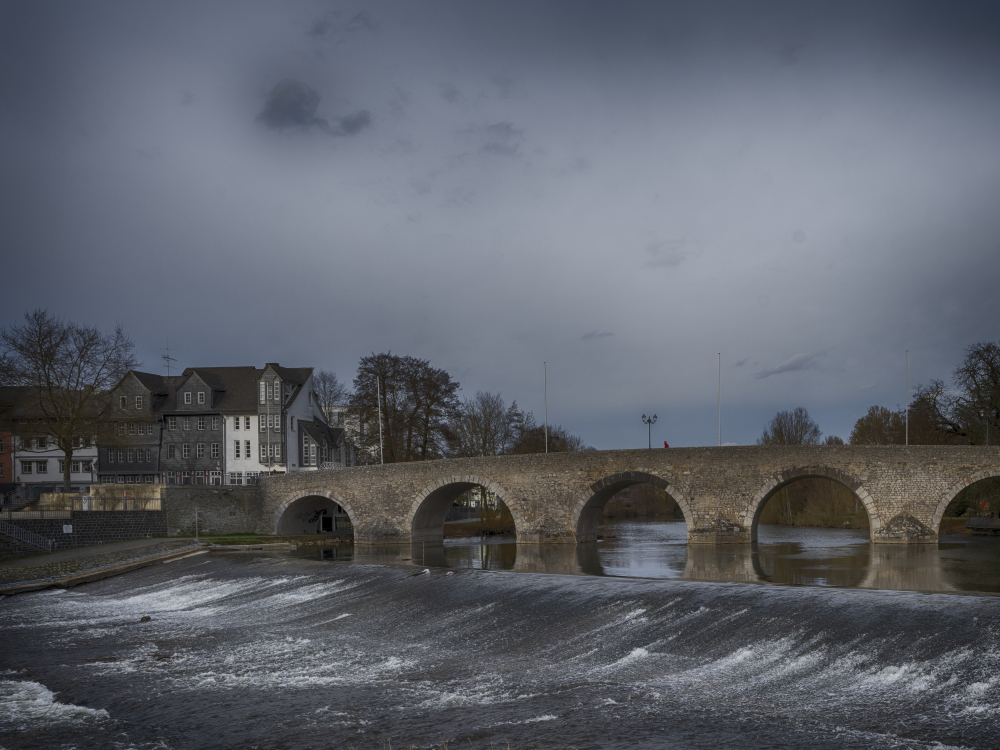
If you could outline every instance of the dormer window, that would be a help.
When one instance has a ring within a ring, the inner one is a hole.
[[[197,403],[200,404],[205,404],[205,392],[199,392],[201,391],[198,392]]]
[[[135,397],[135,408],[140,411],[143,407],[143,398],[141,395]]]
[[[184,395],[184,403],[187,404],[191,404],[192,402],[192,396],[191,392],[185,392]]]

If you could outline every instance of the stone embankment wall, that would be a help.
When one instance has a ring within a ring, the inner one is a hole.
[[[195,513],[197,508],[199,533],[204,535],[249,534],[256,533],[261,520],[262,504],[258,486],[167,486],[164,490],[163,504],[167,530],[171,536],[193,536],[195,532]]]
[[[33,532],[54,542],[54,551],[109,542],[149,537],[167,537],[167,527],[165,514],[158,511],[115,511],[99,512],[73,511],[67,519],[17,519],[8,522],[18,527]],[[16,544],[12,540],[0,549],[2,557],[17,557],[41,554],[42,550],[22,544]],[[69,533],[63,530],[70,527]]]

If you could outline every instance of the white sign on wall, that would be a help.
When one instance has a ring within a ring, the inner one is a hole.
[[[63,533],[67,533],[68,534],[73,532],[73,527],[70,523],[70,525],[63,525]]]

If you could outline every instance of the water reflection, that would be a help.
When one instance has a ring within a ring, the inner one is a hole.
[[[536,573],[677,579],[681,580],[927,591],[1000,593],[1000,539],[969,536],[944,537],[938,545],[871,545],[866,531],[761,526],[758,541],[751,545],[687,545],[685,523],[623,521],[603,526],[604,541],[575,545],[516,545],[512,539],[448,539],[442,544],[389,545],[383,546],[342,544],[294,554],[330,560],[363,563],[404,563],[435,568],[474,569]]]

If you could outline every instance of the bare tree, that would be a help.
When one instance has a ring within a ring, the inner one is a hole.
[[[850,437],[850,443],[854,445],[876,445],[903,444],[905,440],[905,428],[903,415],[884,407],[876,405],[869,407],[867,414],[856,421]]]
[[[130,370],[138,366],[134,353],[134,344],[119,325],[112,334],[105,334],[94,328],[63,321],[39,309],[25,314],[23,325],[0,330],[0,385],[23,388],[21,428],[52,441],[65,454],[63,480],[66,491],[70,488],[71,459],[75,450],[90,443],[107,429],[107,393]]]
[[[332,423],[333,408],[340,406],[345,406],[349,404],[351,395],[346,385],[340,381],[335,373],[323,369],[313,375],[313,382],[321,409],[328,423]]]
[[[458,411],[452,425],[454,445],[453,453],[458,456],[490,456],[504,454],[510,452],[519,434],[519,429],[524,421],[524,414],[518,409],[516,401],[507,406],[501,394],[478,391],[472,399],[465,399]]]
[[[807,410],[802,407],[798,407],[791,411],[779,411],[764,430],[762,435],[757,441],[757,445],[816,445],[820,443],[821,432],[818,425],[808,414]]]

